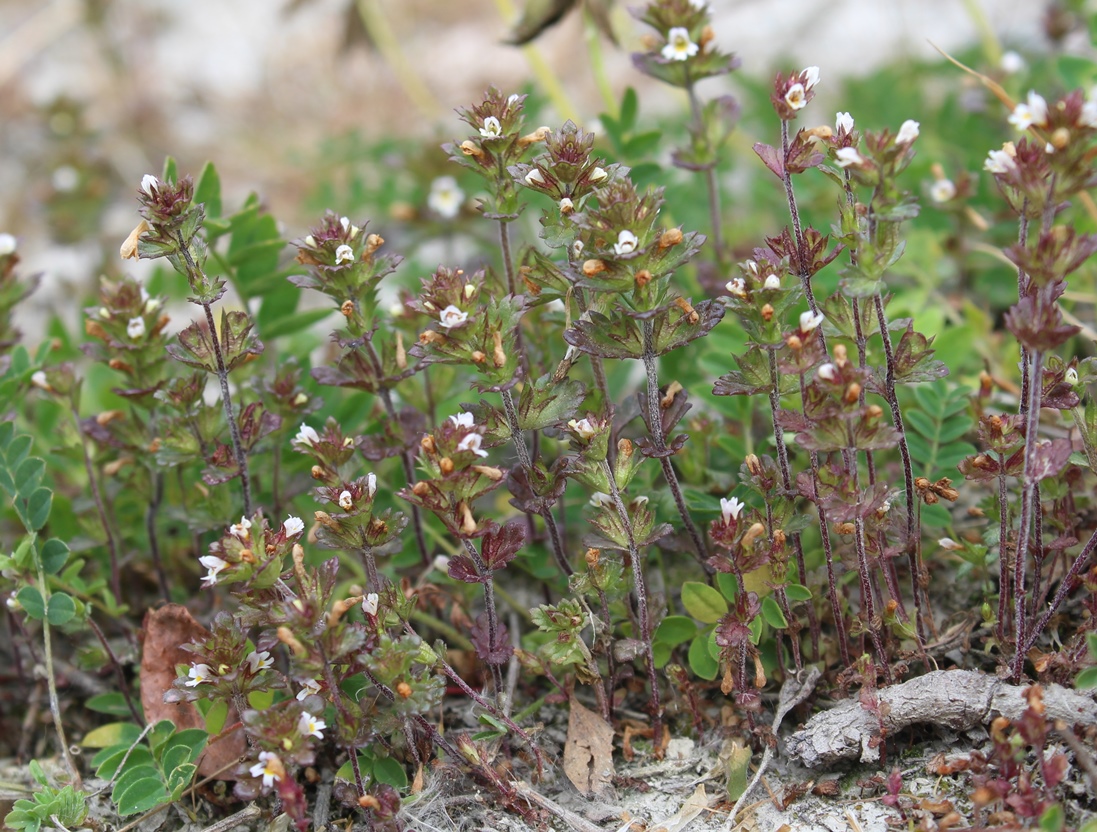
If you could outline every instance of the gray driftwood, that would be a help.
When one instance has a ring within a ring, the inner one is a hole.
[[[881,689],[875,694],[881,706],[875,713],[856,699],[847,700],[828,710],[815,715],[803,727],[788,738],[786,747],[789,757],[811,768],[858,759],[862,762],[876,762],[880,757],[879,743],[872,740],[881,737],[881,728],[888,736],[916,724],[941,725],[953,730],[965,730],[991,721],[999,715],[1016,720],[1027,707],[1023,686],[1011,685],[993,676],[973,671],[935,671],[900,684]],[[1049,720],[1061,720],[1068,724],[1097,725],[1097,705],[1092,697],[1057,685],[1043,686],[1043,700]]]

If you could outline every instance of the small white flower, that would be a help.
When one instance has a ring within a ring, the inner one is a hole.
[[[311,447],[320,440],[318,432],[313,428],[305,423],[302,423],[298,432],[293,441],[293,443]]]
[[[742,298],[746,296],[746,287],[745,280],[740,277],[736,277],[727,283],[725,289],[734,296]]]
[[[1045,143],[1045,153],[1050,155],[1056,153],[1056,147],[1050,142]]]
[[[827,381],[833,381],[836,377],[836,366],[832,363],[828,362],[820,366],[817,371],[817,377]]]
[[[43,390],[50,390],[50,386],[45,371],[40,370],[33,373],[31,377],[31,382],[33,386]]]
[[[211,683],[214,674],[208,665],[204,664],[192,664],[188,672],[189,680],[183,684],[188,687],[195,687],[202,683]]]
[[[524,180],[526,184],[532,186],[536,184],[545,184],[545,179],[538,168],[533,168],[525,175]]]
[[[463,290],[464,296],[466,300],[470,300],[475,295],[476,291],[476,286],[470,283],[466,283]]]
[[[469,433],[457,444],[457,451],[470,451],[480,457],[488,457],[488,452],[481,450],[482,436],[478,433]]]
[[[955,197],[957,192],[955,184],[947,178],[936,180],[930,188],[930,195],[932,200],[937,203],[944,203],[950,201]]]
[[[881,505],[879,509],[879,513],[885,514],[889,512],[892,507],[891,499],[886,499]]]
[[[765,279],[763,288],[767,290],[773,290],[780,289],[781,285],[780,278],[775,274],[770,274]]]
[[[160,307],[161,303],[160,298],[148,298],[146,297],[143,309],[145,313],[151,313],[155,311]]]
[[[208,570],[207,574],[204,578],[202,584],[202,588],[207,588],[216,584],[217,580],[217,575],[229,565],[226,561],[219,557],[211,555],[199,557],[200,564]]]
[[[444,555],[437,555],[433,560],[432,567],[442,573],[448,573],[450,558]]]
[[[700,47],[691,40],[689,32],[685,27],[672,27],[667,34],[667,43],[663,48],[661,54],[665,60],[671,60],[684,61],[698,53]]]
[[[1090,98],[1083,106],[1079,118],[1079,123],[1084,126],[1092,128],[1097,128],[1097,100]]]
[[[354,239],[360,231],[359,227],[352,224],[348,217],[342,216],[340,219],[340,224],[343,229],[348,235],[349,239]]]
[[[941,548],[952,551],[956,551],[964,549],[964,545],[948,537],[943,537],[938,540],[938,544]]]
[[[1079,377],[1076,369],[1072,367],[1066,370],[1064,377],[1066,383],[1071,386],[1077,385],[1079,381]]]
[[[836,155],[838,166],[844,168],[851,166],[859,166],[864,163],[864,159],[854,147],[845,147],[837,150]]]
[[[993,150],[989,152],[984,164],[984,169],[995,174],[1009,174],[1017,169],[1016,163],[1012,155],[1005,150]]]
[[[578,421],[573,419],[568,422],[568,427],[579,436],[582,440],[588,440],[595,436],[599,431],[591,423],[588,417]]]
[[[251,777],[262,777],[264,787],[269,788],[283,776],[284,769],[278,757],[272,752],[260,751],[259,756],[259,762],[250,768]]]
[[[316,241],[313,235],[310,234],[305,237],[303,241],[305,245],[311,248],[316,248]]]
[[[314,737],[320,740],[324,738],[323,729],[327,727],[325,722],[317,717],[307,712],[303,712],[300,717],[298,723],[298,730],[301,735],[305,737]]]
[[[807,91],[802,83],[799,82],[792,85],[786,93],[784,99],[788,107],[793,110],[799,110],[806,106],[807,102],[806,93]]]
[[[598,182],[606,178],[608,174],[602,167],[596,166],[590,173],[587,179],[591,182]]]
[[[734,496],[730,498],[721,498],[720,502],[723,521],[725,525],[729,525],[731,521],[738,519],[744,507],[743,503]]]
[[[474,415],[470,412],[460,412],[460,413],[452,415],[448,417],[455,427],[470,429],[475,426],[475,422]]]
[[[558,207],[562,214],[568,214],[574,212],[574,203],[570,198],[565,197],[560,200]]]
[[[611,495],[601,492],[595,491],[590,498],[590,504],[595,507],[609,506],[613,505],[614,501]]]
[[[455,178],[451,176],[442,176],[433,180],[427,202],[429,208],[444,219],[452,219],[458,215],[465,198],[465,194],[458,186]]]
[[[497,117],[489,116],[484,119],[483,125],[479,130],[482,137],[486,139],[494,139],[499,138],[502,134],[502,127]]]
[[[900,145],[904,145],[912,143],[919,135],[920,123],[909,119],[903,122],[897,135],[896,139],[896,143]]]
[[[302,682],[302,689],[297,693],[295,698],[299,701],[302,701],[311,695],[319,695],[321,688],[320,683],[314,679],[307,679]]]
[[[252,525],[251,521],[242,515],[240,523],[231,525],[228,532],[240,540],[247,542],[250,538],[250,529]]]
[[[343,263],[353,263],[355,258],[353,250],[351,246],[344,244],[337,247],[335,254],[335,264],[339,265]]]
[[[370,615],[376,615],[378,609],[379,597],[377,593],[369,593],[363,601],[362,608],[364,612]]]
[[[700,10],[706,10],[709,6],[709,0],[689,0],[690,6],[695,9]]]
[[[756,261],[752,259],[748,259],[738,263],[738,267],[742,270],[750,273],[754,275],[759,275],[759,269]]]
[[[461,310],[455,305],[451,304],[442,310],[439,316],[440,323],[444,328],[449,329],[461,326],[468,320],[468,313]]]
[[[375,495],[377,490],[377,479],[374,473],[370,472],[366,478],[366,491],[368,498],[372,499]]]
[[[344,511],[348,511],[354,506],[353,497],[350,491],[346,490],[343,490],[338,497],[338,503]]]
[[[17,249],[17,240],[15,236],[9,233],[0,233],[0,256],[6,256],[14,253]]]
[[[109,309],[105,307],[101,307],[98,311],[98,315],[101,320],[109,320],[112,318],[112,314]]]
[[[636,249],[639,241],[635,234],[627,229],[623,229],[619,233],[617,241],[614,245],[614,252],[618,257],[633,253]]]
[[[508,96],[507,101],[507,106],[512,107],[518,104],[521,96],[515,93]]]
[[[245,660],[249,667],[250,673],[255,674],[266,669],[272,668],[274,664],[269,652],[265,650],[261,652],[252,651],[247,655]]]
[[[1047,126],[1048,110],[1046,100],[1034,91],[1030,91],[1025,102],[1018,103],[1007,120],[1019,130],[1024,130],[1033,125],[1040,127]]]
[[[584,248],[584,243],[580,240],[576,240],[572,245],[572,250],[575,257],[577,258],[581,255]]]
[[[1017,51],[1009,50],[1002,54],[1000,61],[1000,67],[1003,72],[1008,75],[1015,74],[1023,70],[1027,64],[1024,59]]]
[[[820,81],[820,71],[818,66],[810,66],[801,71],[801,76],[805,77],[804,84],[805,90],[810,90]]]
[[[139,317],[134,317],[129,320],[126,330],[128,337],[132,340],[137,340],[143,337],[146,333],[146,328],[143,318]]]
[[[817,328],[823,322],[824,316],[820,313],[814,314],[809,310],[801,314],[799,321],[800,331],[806,333],[810,332]]]
[[[843,132],[848,133],[854,129],[854,120],[849,112],[838,112],[836,115],[836,132],[839,133]]]
[[[435,311],[436,307],[429,301],[424,301],[423,306],[429,311]]]
[[[156,193],[158,189],[159,181],[157,177],[151,174],[145,174],[142,178],[140,186],[140,190],[144,191],[147,195],[152,195]]]
[[[293,537],[302,533],[305,527],[301,518],[294,516],[289,516],[284,523],[283,527],[286,537]]]

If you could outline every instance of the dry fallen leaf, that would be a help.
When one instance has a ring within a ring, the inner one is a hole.
[[[181,645],[194,640],[203,640],[211,634],[196,621],[183,605],[169,604],[146,614],[143,624],[142,657],[140,672],[141,701],[146,719],[153,724],[161,720],[169,720],[180,730],[195,728],[205,729],[205,720],[194,704],[184,701],[166,704],[163,698],[176,678],[176,665],[193,663],[195,655],[181,649]],[[225,735],[211,740],[199,761],[198,775],[204,777],[216,774],[223,780],[235,779],[231,771],[220,771],[246,752],[246,739],[242,730],[237,729]],[[224,726],[230,727],[240,721],[236,711],[230,707]]]
[[[564,773],[584,796],[601,796],[606,792],[615,773],[612,760],[613,729],[596,713],[586,708],[572,696],[570,703],[570,711],[568,731],[563,758]]]
[[[655,827],[651,832],[680,832],[692,821],[709,807],[710,799],[706,792],[703,782],[696,789],[675,814]]]

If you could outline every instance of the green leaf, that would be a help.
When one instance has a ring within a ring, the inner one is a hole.
[[[204,749],[208,740],[208,734],[203,729],[188,729],[177,732],[167,743],[167,747],[162,758],[167,761],[169,752],[174,754],[180,751],[185,752],[184,756],[180,758],[181,762],[192,763],[196,761]],[[167,762],[163,762],[163,770],[167,773],[171,772]]]
[[[684,607],[694,618],[708,624],[716,623],[724,615],[728,613],[728,605],[721,593],[707,584],[696,582],[687,582],[683,584],[681,596]]]
[[[80,744],[83,748],[105,748],[116,745],[122,745],[129,746],[136,742],[141,733],[141,729],[137,726],[130,722],[115,722],[95,728],[84,737]]]
[[[738,592],[738,583],[736,577],[730,573],[715,573],[716,583],[723,597],[729,601],[733,601],[737,598]]]
[[[29,617],[35,620],[43,620],[46,616],[46,611],[45,600],[40,592],[36,587],[30,586],[25,586],[16,594],[16,599],[20,604]]]
[[[93,757],[92,764],[96,769],[96,776],[103,779],[109,780],[115,777],[124,758],[127,769],[142,766],[154,767],[154,761],[150,750],[143,744],[135,747],[130,751],[131,743],[110,746],[103,749]]]
[[[258,324],[262,337],[268,340],[297,333],[307,329],[316,323],[323,320],[332,314],[332,310],[326,309],[315,309],[298,312],[294,311],[289,314],[277,318],[265,324],[261,313],[259,317]]]
[[[702,632],[690,645],[687,656],[690,667],[694,674],[709,681],[715,680],[719,672],[719,664],[709,653],[707,642],[708,634]]]
[[[45,542],[41,549],[40,556],[44,571],[48,574],[57,574],[67,561],[70,551],[68,545],[63,541],[57,538],[51,538]]]
[[[161,179],[166,182],[170,182],[174,183],[178,181],[177,163],[174,157],[168,156],[165,159]]]
[[[93,711],[110,715],[123,716],[130,714],[130,710],[126,703],[125,697],[120,692],[109,692],[93,696],[84,703],[87,709]]]
[[[406,788],[408,784],[406,772],[401,764],[396,760],[390,757],[376,759],[373,768],[374,778],[379,782],[387,784],[399,789]]]
[[[697,627],[693,620],[685,616],[672,615],[663,619],[658,626],[654,634],[654,639],[671,647],[676,646],[692,639],[697,634]]]
[[[167,777],[167,789],[170,801],[178,800],[184,790],[190,786],[194,779],[194,776],[197,770],[197,766],[191,762],[177,766]]]
[[[62,626],[72,619],[76,613],[76,608],[72,597],[63,592],[55,592],[49,599],[46,612],[46,618],[52,626]]]
[[[1097,633],[1090,632],[1086,634],[1087,649],[1092,658],[1097,659]]]
[[[128,783],[128,787],[120,793],[112,793],[112,799],[116,804],[119,815],[124,816],[145,812],[171,800],[160,777],[147,776]]]
[[[777,601],[771,596],[767,596],[762,600],[761,607],[761,612],[763,617],[768,624],[776,629],[788,629],[788,623]]]
[[[16,489],[19,494],[25,496],[30,494],[40,485],[45,469],[45,461],[37,457],[30,457],[22,461],[15,472],[14,477]]]
[[[202,171],[195,187],[194,196],[194,202],[205,205],[205,216],[209,218],[220,217],[222,208],[221,195],[221,184],[218,172],[211,162],[207,162]]]
[[[740,745],[737,741],[732,744],[731,750],[726,762],[726,779],[728,800],[734,802],[738,800],[746,790],[748,782],[749,766],[752,756],[751,747]]]
[[[1061,832],[1064,826],[1065,819],[1063,807],[1057,803],[1051,805],[1044,811],[1039,820],[1039,828],[1044,832]]]
[[[1088,690],[1097,687],[1097,667],[1089,667],[1081,671],[1076,678],[1075,683],[1076,689],[1083,690]]]
[[[43,527],[48,519],[52,506],[53,491],[45,487],[38,487],[30,496],[27,501],[26,519],[30,531],[38,531]]]
[[[812,597],[812,592],[806,587],[799,584],[790,584],[785,587],[786,595],[790,601],[809,601]]]

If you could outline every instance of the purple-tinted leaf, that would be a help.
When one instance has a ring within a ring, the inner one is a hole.
[[[475,565],[471,558],[467,555],[458,555],[450,558],[448,566],[448,575],[455,580],[467,583],[480,583],[485,581],[487,576],[481,577],[478,573]]]
[[[478,617],[471,629],[470,637],[478,657],[487,664],[499,665],[508,661],[513,652],[513,648],[510,643],[506,626],[501,622],[497,622],[494,643],[491,642],[489,622],[487,613],[483,612]]]
[[[481,549],[483,560],[490,570],[498,570],[504,568],[516,555],[521,549],[525,541],[527,524],[524,518],[515,518],[496,530],[484,536]]]
[[[766,144],[759,142],[753,146],[754,151],[763,162],[768,169],[779,179],[784,180],[784,165],[776,148]]]

